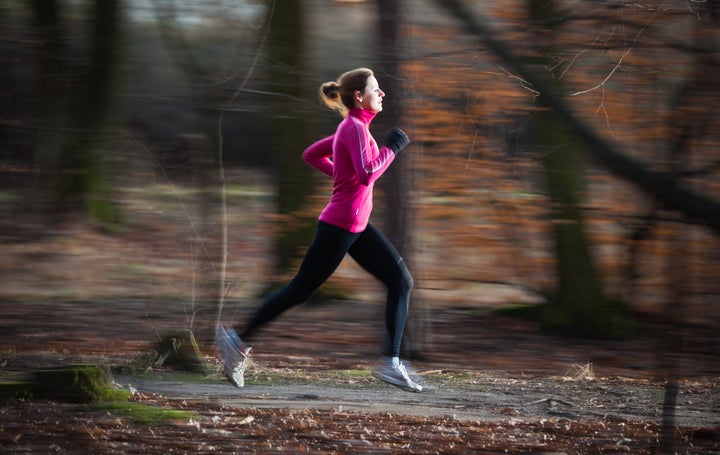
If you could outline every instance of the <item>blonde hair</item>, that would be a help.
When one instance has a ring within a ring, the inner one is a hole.
[[[350,108],[354,107],[355,103],[354,95],[356,91],[364,93],[368,78],[374,75],[373,71],[368,68],[357,68],[344,73],[335,81],[331,81],[323,83],[320,88],[320,96],[322,100],[329,108],[337,111],[344,117],[346,117]]]

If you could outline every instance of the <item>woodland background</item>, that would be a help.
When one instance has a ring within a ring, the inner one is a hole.
[[[720,205],[718,13],[718,1],[588,1],[418,2],[308,1],[255,2],[219,0],[197,3],[166,0],[4,1],[0,13],[0,214],[2,306],[9,309],[58,301],[86,302],[88,315],[109,305],[151,300],[182,308],[185,317],[168,325],[195,330],[202,345],[211,340],[215,321],[240,318],[252,309],[261,294],[291,276],[313,234],[316,217],[328,199],[330,181],[303,163],[299,155],[308,144],[333,132],[339,118],[319,103],[317,87],[349,68],[371,66],[387,94],[384,111],[372,125],[376,137],[398,124],[414,141],[378,185],[374,218],[410,262],[416,284],[408,345],[409,356],[433,345],[433,320],[447,308],[512,309],[536,322],[538,330],[578,337],[622,339],[637,334],[639,319],[662,321],[666,352],[682,356],[682,342],[697,327],[717,327],[720,322],[719,244]],[[382,302],[382,291],[348,259],[314,299]],[[42,313],[34,323],[42,331]]]
[[[243,320],[263,293],[291,278],[314,232],[316,217],[329,197],[330,181],[300,160],[304,147],[333,132],[340,119],[321,105],[317,93],[320,84],[353,67],[371,66],[388,96],[371,130],[378,139],[393,126],[401,126],[413,140],[376,187],[374,221],[387,233],[409,263],[416,282],[404,355],[421,363],[427,380],[488,394],[506,379],[511,394],[524,382],[609,414],[597,422],[542,415],[519,426],[515,415],[497,422],[462,422],[449,418],[362,415],[354,411],[236,409],[194,400],[175,403],[148,394],[134,400],[191,409],[197,427],[137,425],[92,408],[30,400],[0,409],[1,445],[9,451],[135,453],[210,450],[284,454],[288,448],[326,453],[354,449],[376,453],[492,453],[581,452],[702,453],[717,449],[716,414],[720,312],[720,154],[720,35],[720,2],[713,0],[340,1],[6,0],[0,6],[0,370],[1,376],[88,359],[126,369],[165,334],[191,329],[206,360],[219,369],[211,340],[216,322]],[[362,370],[382,335],[383,289],[348,259],[305,307],[282,317],[258,343],[250,383],[284,370],[283,388],[330,371]],[[612,417],[648,389],[649,380],[664,396],[639,414],[657,422]],[[677,407],[708,428],[674,428]],[[599,382],[583,382],[581,397],[565,376],[574,369]],[[201,426],[215,433],[197,438]],[[360,384],[372,390],[370,374]]]

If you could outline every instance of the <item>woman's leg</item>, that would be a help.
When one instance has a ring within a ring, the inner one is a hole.
[[[256,329],[269,322],[288,309],[306,301],[315,290],[328,279],[338,266],[353,243],[361,234],[354,234],[321,221],[318,225],[316,235],[305,256],[297,273],[290,283],[268,295],[261,306],[248,322],[243,331],[238,332],[243,340],[252,336]]]
[[[393,245],[389,241],[375,226],[370,224],[348,251],[352,258],[366,270],[384,283],[388,290],[386,305],[385,320],[387,331],[387,335],[383,354],[392,357],[399,357],[402,339],[407,319],[410,295],[413,287],[413,279],[404,261]]]

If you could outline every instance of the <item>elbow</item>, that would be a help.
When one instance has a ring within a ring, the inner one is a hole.
[[[373,173],[363,173],[362,175],[358,176],[358,180],[360,184],[364,186],[368,186],[372,183],[377,179],[378,175],[377,175]]]
[[[310,152],[309,154],[309,149],[307,149],[301,154],[302,158],[305,162],[310,164],[311,163]]]

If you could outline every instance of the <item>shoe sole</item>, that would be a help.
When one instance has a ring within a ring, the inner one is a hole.
[[[421,393],[423,389],[422,386],[414,382],[410,385],[404,382],[405,381],[401,382],[391,377],[386,376],[381,373],[376,372],[372,372],[372,376],[379,380],[399,388],[406,391],[417,393]]]

